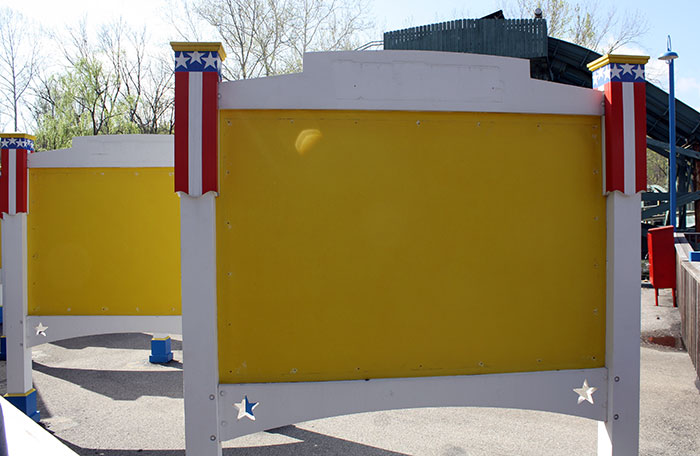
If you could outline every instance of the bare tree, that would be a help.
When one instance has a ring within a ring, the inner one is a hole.
[[[543,15],[547,21],[548,32],[550,36],[560,37],[568,33],[569,24],[571,19],[570,3],[566,0],[515,0],[514,2],[506,0],[503,9],[513,16],[526,18],[533,17],[535,9],[539,8],[543,11]]]
[[[23,98],[35,77],[37,72],[39,59],[38,46],[38,38],[33,27],[29,25],[27,20],[19,13],[8,8],[1,8],[0,13],[0,105],[11,113],[14,128],[17,132],[20,121],[20,108],[23,103]]]
[[[214,38],[207,36],[207,32],[215,35],[217,30],[212,28],[209,24],[205,22],[195,10],[196,6],[188,0],[168,0],[163,3],[165,16],[167,20],[176,32],[179,39],[186,41],[207,41]]]
[[[356,33],[367,29],[372,25],[364,16],[363,11],[367,11],[367,4],[361,1],[345,2],[338,0],[302,0],[291,11],[291,24],[289,44],[292,51],[293,60],[290,64],[292,70],[299,71],[304,52],[313,51],[346,50],[358,47]]]
[[[157,57],[149,55],[147,47],[148,35],[146,28],[139,31],[130,29],[121,19],[120,20],[102,27],[99,36],[101,53],[111,62],[112,70],[121,89],[121,100],[125,109],[128,122],[133,123],[140,133],[157,133],[170,131],[172,126],[168,125],[169,111],[172,107],[172,94],[173,74],[171,61],[161,56]]]
[[[621,19],[614,7],[606,9],[600,7],[598,0],[583,0],[579,1],[561,0],[516,0],[510,2],[506,0],[505,7],[509,14],[521,17],[532,17],[536,8],[541,8],[544,16],[547,21],[549,35],[566,40],[587,48],[603,53],[609,53],[625,45],[632,43],[647,32],[649,28],[648,22],[639,11],[626,14]]]
[[[36,88],[36,100],[33,107],[37,136],[38,148],[68,147],[72,136],[85,135],[134,133],[172,133],[173,117],[173,72],[170,52],[157,54],[148,46],[149,38],[147,29],[134,30],[120,19],[99,27],[96,37],[88,33],[85,19],[68,30],[61,41],[65,63],[64,70],[47,75],[41,75]]]
[[[354,45],[358,33],[368,30],[372,25],[368,18],[365,0],[190,0],[182,0],[181,15],[190,15],[180,18],[177,28],[183,39],[190,40],[195,36],[188,33],[189,24],[193,24],[192,12],[208,25],[225,46],[228,58],[224,66],[224,76],[228,79],[241,79],[287,73],[300,70],[303,52],[327,50],[349,49]]]

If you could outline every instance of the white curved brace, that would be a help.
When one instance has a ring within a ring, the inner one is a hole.
[[[225,440],[256,432],[310,420],[357,413],[407,408],[463,406],[496,407],[545,411],[566,414],[602,421],[606,420],[607,368],[594,369],[458,376],[364,380],[325,382],[308,382],[265,384],[219,384],[220,439]],[[239,409],[234,405],[247,397],[252,402],[257,402],[254,420],[238,418]],[[578,394],[572,390],[580,386],[585,380],[597,389],[593,396],[594,404],[586,402],[578,404]]]
[[[103,334],[142,332],[155,333],[182,334],[181,316],[121,316],[77,315],[51,316],[31,315],[26,317],[26,342],[27,348],[55,341],[78,337]],[[40,324],[47,328],[44,332],[45,336],[38,334],[35,328]]]

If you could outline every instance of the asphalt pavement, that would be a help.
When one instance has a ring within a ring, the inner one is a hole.
[[[150,334],[122,334],[78,338],[35,347],[33,351],[34,384],[38,392],[43,426],[80,455],[129,456],[184,456],[184,424],[181,338],[173,336],[174,361],[164,366],[148,364]],[[597,422],[585,419],[544,412],[486,408],[429,408],[368,413],[311,421],[224,442],[224,455],[276,456],[289,455],[346,455],[350,456],[433,455],[447,456],[470,455],[596,455]],[[659,307],[654,306],[654,291],[642,285],[641,392],[640,455],[700,455],[700,385],[689,357],[680,344],[680,316],[671,303],[670,290],[662,291]],[[5,362],[0,360],[0,392],[5,392]]]

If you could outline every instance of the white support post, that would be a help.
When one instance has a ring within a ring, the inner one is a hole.
[[[7,358],[7,391],[9,395],[18,395],[28,393],[32,388],[31,363],[31,349],[27,347],[26,340],[26,319],[28,304],[27,292],[28,288],[27,275],[27,213],[19,213],[15,215],[3,214],[2,225],[2,255],[3,273],[5,281],[2,288],[5,317],[3,325],[6,338]]]
[[[181,193],[181,243],[182,311],[186,453],[189,456],[222,456],[219,434],[218,417],[218,379],[216,264],[216,228],[215,195],[211,192],[199,197],[192,197]]]
[[[641,194],[625,195],[616,191],[607,196],[607,235],[606,364],[608,368],[608,390],[607,421],[599,422],[598,443],[598,456],[638,455],[639,445],[640,344],[640,303],[641,249],[640,245],[641,231],[640,222]]]
[[[593,73],[593,88],[603,92],[604,159],[604,192],[607,196],[606,341],[606,365],[608,372],[607,419],[599,423],[598,440],[598,456],[638,455],[639,445],[640,342],[641,212],[641,191],[646,190],[646,121],[645,66],[648,56],[605,55],[587,65]]]

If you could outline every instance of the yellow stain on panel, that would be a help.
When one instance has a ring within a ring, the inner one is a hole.
[[[172,168],[71,168],[67,169],[29,169],[30,195],[28,221],[28,281],[29,315],[177,315],[181,314],[179,235],[179,200],[173,189]]]
[[[219,371],[221,383],[307,381],[494,373],[604,367],[605,339],[605,199],[602,195],[601,126],[599,117],[466,113],[319,111],[221,111],[220,195],[217,199],[217,233]]]

